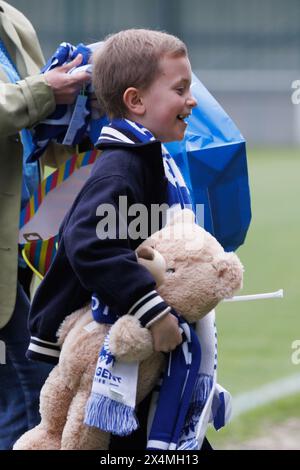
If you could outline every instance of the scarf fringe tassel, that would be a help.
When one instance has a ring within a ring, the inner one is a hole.
[[[138,422],[135,413],[134,408],[101,395],[96,396],[92,394],[87,403],[85,422],[88,426],[94,426],[104,431],[122,436],[129,435],[138,428]]]
[[[190,439],[189,439],[179,446],[178,450],[199,450],[199,444],[196,438],[192,438]]]
[[[179,441],[178,450],[199,450],[199,444],[198,440],[194,437],[188,436],[195,433],[195,427],[197,423],[200,418],[202,411],[209,396],[213,383],[213,377],[209,375],[205,374],[199,374],[195,384],[192,397],[190,406],[187,414],[185,428],[184,426],[183,432]]]
[[[196,403],[203,407],[205,404],[207,400],[213,385],[213,378],[211,375],[203,374],[199,374],[194,387],[193,394],[191,402]]]

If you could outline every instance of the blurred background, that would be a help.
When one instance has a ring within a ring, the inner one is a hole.
[[[219,382],[233,394],[234,417],[230,425],[218,433],[211,429],[208,436],[215,448],[300,449],[300,362],[295,341],[300,339],[299,294],[300,172],[300,104],[292,104],[292,82],[300,79],[300,0],[137,0],[14,0],[9,2],[28,16],[37,31],[46,60],[50,57],[60,42],[67,41],[75,44],[82,42],[87,44],[101,40],[108,34],[125,28],[146,27],[165,30],[179,36],[188,46],[193,70],[234,121],[246,139],[248,146],[248,159],[253,218],[245,244],[237,251],[245,266],[245,279],[243,293],[269,292],[284,288],[284,299],[222,304],[218,309],[219,365]]]
[[[102,39],[108,34],[125,28],[136,27],[147,27],[166,30],[181,37],[188,44],[193,70],[238,123],[249,144],[286,145],[300,144],[299,128],[300,124],[300,107],[291,105],[291,82],[299,78],[300,60],[300,4],[299,0],[218,0],[53,0],[14,0],[9,2],[28,15],[37,30],[46,59],[51,55],[60,41],[91,43]]]

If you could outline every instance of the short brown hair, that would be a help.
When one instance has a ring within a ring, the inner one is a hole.
[[[182,56],[187,55],[187,49],[185,45],[181,40],[174,36],[164,32],[144,29],[130,29],[108,36],[105,40],[102,46],[94,53],[93,60],[93,84],[96,96],[99,102],[101,107],[109,117],[125,117],[127,109],[123,101],[123,94],[128,87],[134,87],[142,89],[147,89],[159,73],[159,61],[164,55],[177,56]]]

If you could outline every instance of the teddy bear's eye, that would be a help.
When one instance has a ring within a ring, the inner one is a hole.
[[[175,269],[173,268],[168,268],[166,271],[166,273],[171,274],[175,272]]]

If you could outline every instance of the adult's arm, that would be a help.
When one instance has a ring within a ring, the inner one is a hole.
[[[31,127],[35,124],[49,115],[55,108],[55,97],[51,87],[47,82],[43,75],[37,75],[28,77],[13,84],[4,82],[0,82],[0,134],[1,138],[16,134],[22,129]]]
[[[67,64],[56,68],[43,74],[28,77],[13,84],[0,81],[0,133],[1,137],[12,135],[24,128],[28,128],[32,126],[48,116],[55,108],[56,104],[69,104],[73,103],[80,90],[83,85],[90,80],[90,75],[85,72],[70,75],[68,72],[74,67],[78,66],[82,61],[82,57],[80,53],[74,60]]]

